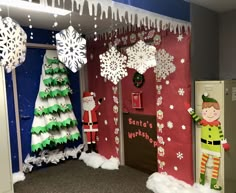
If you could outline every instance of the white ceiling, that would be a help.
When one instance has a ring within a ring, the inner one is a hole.
[[[186,0],[186,1],[202,6],[214,11],[218,12],[219,13],[227,12],[229,11],[236,10],[236,0]]]
[[[27,10],[9,7],[4,6],[0,6],[1,9],[0,16],[4,17],[8,16],[17,21],[20,25],[25,26],[29,26],[30,24],[35,28],[47,29],[52,30],[59,31],[66,28],[70,25],[70,16],[69,14],[65,16],[57,16],[57,18],[55,18],[53,14],[49,14],[45,13],[35,12]],[[95,31],[99,33],[100,32],[107,31],[111,30],[114,26],[118,26],[124,25],[124,21],[122,22],[113,21],[111,18],[111,13],[110,13],[108,18],[103,18],[102,20],[98,17],[97,17],[95,21],[95,17],[89,15],[88,7],[88,3],[85,3],[82,16],[80,15],[78,11],[74,11],[71,15],[71,24],[77,31],[86,35],[90,35],[94,33]],[[54,23],[55,22],[59,23],[57,27],[52,27]],[[31,21],[32,22],[29,22],[28,15],[30,15]],[[71,3],[71,1],[67,0],[66,3]],[[95,28],[95,23],[97,26],[97,28]],[[98,10],[98,14],[99,16],[99,8]]]
[[[23,10],[14,8],[8,8],[5,6],[0,6],[1,10],[0,15],[3,17],[9,16],[14,19],[23,26],[28,26],[31,24],[34,28],[49,29],[57,31],[67,28],[70,24],[70,15],[64,16],[58,16],[56,19],[52,14],[48,14]],[[72,22],[72,26],[78,31],[86,35],[90,35],[97,31],[98,33],[105,30],[108,31],[117,26],[124,25],[125,22],[116,22],[111,19],[111,13],[109,18],[100,20],[99,17],[95,21],[94,17],[89,15],[88,6],[85,2],[84,12],[80,16],[78,12],[73,12],[71,20]],[[197,4],[204,7],[208,8],[217,12],[224,12],[234,10],[236,10],[236,0],[186,0],[186,1]],[[56,28],[52,28],[55,21],[58,22],[58,26]],[[72,5],[68,5],[72,1],[67,0],[66,2],[68,7]],[[31,21],[30,23],[28,19],[28,15],[32,16],[31,17]],[[95,24],[97,24],[98,28],[94,28]]]

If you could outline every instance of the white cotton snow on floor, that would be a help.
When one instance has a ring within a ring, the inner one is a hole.
[[[79,156],[79,160],[85,161],[83,162],[88,166],[92,167],[93,168],[97,168],[101,167],[103,169],[111,170],[115,170],[119,169],[119,165],[120,163],[118,159],[118,158],[111,157],[110,159],[106,159],[105,157],[100,155],[101,154],[94,153],[96,152],[88,153],[82,152],[80,158]]]
[[[24,181],[25,180],[25,176],[23,172],[15,172],[17,173],[13,173],[12,176],[13,180],[13,184],[17,183],[15,182]]]
[[[217,191],[210,189],[210,185],[208,184],[207,184],[204,186],[201,185],[196,183],[192,186],[188,184],[183,181],[177,179],[172,176],[168,175],[161,174],[156,172],[157,173],[154,173],[150,176],[149,177],[146,183],[146,187],[151,190],[155,193],[220,193],[220,191]]]

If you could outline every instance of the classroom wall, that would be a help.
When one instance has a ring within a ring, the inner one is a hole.
[[[187,21],[190,21],[190,3],[183,0],[177,0],[179,1],[173,0],[150,0],[146,1],[142,0],[112,0],[121,3],[127,4],[136,7],[140,8],[153,12],[163,15],[179,19]]]
[[[215,12],[210,10],[194,4],[191,4],[191,23],[192,27],[191,32],[191,73],[193,81],[198,80],[206,80],[219,79],[219,30],[218,25],[219,27],[218,14]]]
[[[236,32],[236,21],[235,19],[236,15],[236,11],[231,11],[229,12],[220,14],[219,17],[219,64],[220,74],[219,72],[220,79],[236,79],[236,64],[235,66],[236,60],[236,40],[235,36]]]

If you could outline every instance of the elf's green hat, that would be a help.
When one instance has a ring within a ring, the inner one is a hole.
[[[214,98],[210,98],[209,99],[208,94],[203,94],[202,97],[203,102],[209,102],[218,103]]]

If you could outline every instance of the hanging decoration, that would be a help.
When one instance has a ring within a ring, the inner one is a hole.
[[[27,36],[25,32],[20,26],[20,25],[13,20],[9,17],[7,17],[0,20],[0,65],[4,67],[8,73],[10,72],[25,61],[26,51],[26,46]]]
[[[136,43],[136,44],[126,49],[126,51],[128,56],[127,67],[132,68],[136,70],[141,74],[143,74],[147,71],[146,70],[152,67],[156,66],[156,61],[155,57],[156,53],[156,48],[153,46],[147,45],[144,41],[140,40]]]
[[[142,87],[145,81],[144,75],[141,74],[137,72],[135,72],[133,76],[133,83],[135,87],[140,88]]]
[[[31,23],[32,20],[30,15],[26,16],[28,17],[29,25],[30,30],[31,28],[30,33],[30,39],[33,40],[33,34],[32,30],[33,26],[32,25],[32,21]]]
[[[108,0],[71,0],[71,8],[70,6],[72,12],[77,11],[81,16],[88,8],[89,15],[97,17],[99,19],[107,19],[111,15],[113,20],[116,21],[123,22],[124,18],[127,23],[132,25],[137,24],[137,27],[144,26],[148,28],[153,27],[159,31],[163,29],[164,30],[168,25],[168,29],[172,32],[177,33],[185,32],[188,33],[191,28],[190,22],[177,19],[166,16],[136,7],[122,3],[114,1]],[[56,5],[55,0],[40,0],[40,3],[46,5],[50,4],[53,8]],[[61,0],[57,0],[58,4],[62,7],[67,7],[66,4],[69,1]],[[91,33],[91,36],[94,37],[94,33]],[[27,1],[33,1],[29,0]]]
[[[127,57],[122,54],[113,46],[109,50],[104,53],[99,55],[100,61],[101,76],[108,79],[116,85],[120,80],[128,75],[126,67],[126,63]]]
[[[175,72],[176,68],[176,67],[173,63],[174,57],[167,53],[165,49],[159,49],[156,56],[157,64],[155,68],[154,67],[154,72],[156,75],[156,79],[160,81],[160,80],[165,79],[172,73]]]
[[[59,60],[65,64],[73,73],[77,72],[82,66],[83,65],[87,63],[86,50],[86,40],[71,26],[69,26],[68,29],[65,29],[56,34],[56,46]]]

